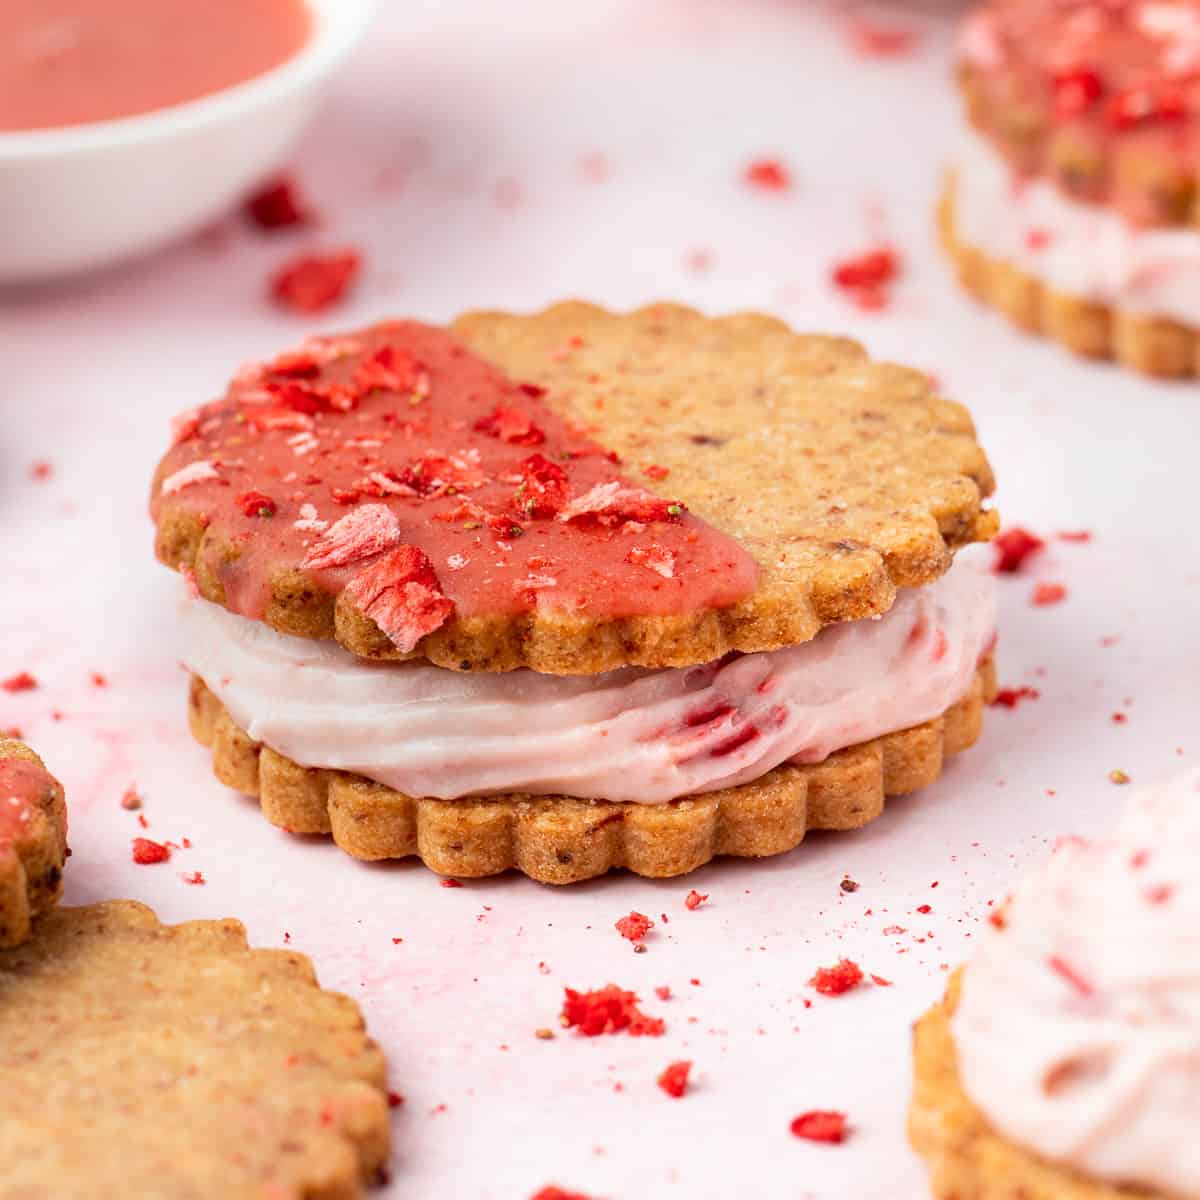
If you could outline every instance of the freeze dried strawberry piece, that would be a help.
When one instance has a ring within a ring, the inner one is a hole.
[[[406,394],[412,399],[421,400],[431,393],[431,381],[427,369],[409,353],[391,346],[383,346],[373,355],[358,365],[353,376],[355,386],[364,392],[377,388]]]
[[[1016,708],[1021,701],[1026,699],[1035,700],[1040,698],[1040,693],[1037,689],[1027,686],[1023,686],[1016,688],[1005,688],[999,689],[991,703],[995,706],[1010,708]]]
[[[154,842],[148,839],[139,837],[132,840],[132,858],[135,863],[141,865],[155,864],[168,861],[170,857],[170,848],[166,845]]]
[[[681,1060],[669,1064],[657,1078],[657,1083],[661,1090],[673,1098],[680,1098],[684,1096],[688,1089],[689,1074],[693,1063],[687,1060]]]
[[[649,931],[654,927],[654,922],[644,914],[632,910],[628,915],[617,920],[614,926],[621,935],[628,940],[635,943],[641,942]]]
[[[994,570],[998,573],[1018,573],[1028,558],[1044,548],[1045,541],[1021,527],[1013,527],[1002,532],[993,542],[995,553]]]
[[[478,451],[467,451],[460,454],[445,455],[430,451],[423,455],[398,474],[399,481],[408,486],[421,496],[432,496],[462,489],[474,490],[488,482],[488,476],[479,465]]]
[[[752,161],[745,169],[744,178],[747,184],[766,191],[784,191],[791,187],[791,175],[786,166],[778,160],[765,158]]]
[[[665,1023],[660,1019],[647,1016],[637,1008],[638,998],[635,993],[623,990],[613,983],[602,988],[584,992],[564,988],[565,997],[561,1017],[564,1027],[577,1027],[582,1035],[592,1037],[627,1030],[631,1036],[661,1036],[665,1030]]]
[[[310,416],[319,412],[350,412],[358,406],[359,392],[341,383],[311,379],[286,379],[282,381],[268,381],[263,385],[264,391],[270,394],[278,404],[295,412]]]
[[[304,255],[287,264],[275,274],[271,282],[271,295],[280,306],[304,313],[315,313],[324,311],[340,301],[356,280],[361,267],[361,254],[356,250],[349,249],[324,255]]]
[[[1068,118],[1080,115],[1093,105],[1104,93],[1103,81],[1095,71],[1086,67],[1075,67],[1055,73],[1052,79],[1055,112],[1059,117]]]
[[[370,558],[398,545],[403,537],[396,515],[384,504],[367,504],[358,508],[341,518],[316,539],[301,562],[302,569],[321,569],[344,566]]]
[[[879,247],[852,258],[839,261],[833,267],[831,277],[834,284],[843,290],[877,289],[894,280],[899,271],[899,257],[890,247]]]
[[[274,516],[277,511],[277,505],[273,499],[261,492],[252,490],[237,496],[237,504],[246,517],[261,517],[265,518]]]
[[[659,521],[678,521],[686,510],[682,502],[662,499],[640,488],[623,486],[618,480],[594,485],[587,493],[574,499],[559,512],[557,519],[564,522],[575,520],[587,520],[611,526],[630,521],[649,523]]]
[[[1032,603],[1036,606],[1047,606],[1057,604],[1064,600],[1068,593],[1067,589],[1064,585],[1056,583],[1040,583],[1035,588],[1031,597]]]
[[[593,1198],[583,1193],[568,1191],[554,1185],[550,1185],[543,1188],[530,1198],[533,1200],[593,1200]]]
[[[545,440],[545,433],[520,410],[498,405],[489,415],[475,422],[474,429],[508,444],[530,446],[541,445]]]
[[[643,566],[666,579],[674,578],[676,558],[675,552],[658,544],[653,544],[646,547],[632,547],[626,557],[627,561],[635,565]]]
[[[441,627],[453,612],[455,604],[442,593],[435,571],[427,555],[414,545],[400,545],[369,565],[346,586],[346,594],[366,616],[370,617],[403,653],[411,652],[423,637]]]
[[[824,1110],[813,1110],[797,1116],[791,1123],[790,1128],[793,1135],[802,1139],[817,1142],[835,1144],[843,1143],[847,1135],[847,1121],[844,1113]]]
[[[1113,96],[1108,105],[1106,115],[1109,126],[1116,130],[1126,130],[1149,123],[1179,121],[1189,116],[1189,105],[1186,93],[1176,86],[1165,84],[1157,87],[1148,85],[1129,88]]]
[[[685,900],[686,909],[694,911],[709,899],[709,894],[701,894],[693,888],[688,894]]]
[[[862,983],[864,975],[857,963],[844,958],[839,960],[835,966],[827,968],[819,968],[809,981],[809,985],[823,995],[838,996],[856,988]]]
[[[566,504],[571,490],[564,468],[538,452],[523,460],[519,467],[521,481],[514,498],[519,510],[530,518],[554,517]]]
[[[22,671],[3,680],[0,684],[0,688],[9,693],[16,693],[36,689],[38,684],[34,676],[27,671]]]
[[[312,213],[302,200],[295,182],[290,176],[282,175],[273,179],[247,198],[244,207],[245,214],[259,229],[270,230],[306,225],[312,220]]]

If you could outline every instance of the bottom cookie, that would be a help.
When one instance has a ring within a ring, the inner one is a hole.
[[[450,876],[481,877],[515,869],[542,883],[565,884],[597,876],[620,866],[648,877],[671,877],[692,871],[718,855],[765,857],[794,849],[809,829],[852,830],[880,816],[885,798],[915,791],[939,778],[945,758],[974,744],[981,732],[984,706],[995,694],[995,671],[990,657],[981,664],[969,693],[936,720],[834,753],[820,765],[781,765],[754,783],[655,806],[516,794],[479,799],[441,800],[410,797],[357,775],[331,770],[307,769],[249,738],[200,679],[192,677],[188,719],[195,739],[212,750],[214,775],[224,784],[257,798],[271,823],[295,833],[330,834],[341,849],[365,861],[418,855],[430,869]]]
[[[347,997],[320,990],[308,958],[285,950],[250,950],[238,921],[197,921],[171,927],[161,925],[151,910],[130,900],[59,909],[37,920],[31,941],[0,956],[0,1200],[70,1197],[79,1200],[134,1196],[235,1200],[350,1200],[384,1168],[390,1140],[384,1059],[366,1033],[357,1005]]]
[[[1169,1200],[1162,1193],[1101,1183],[1029,1153],[994,1130],[964,1092],[960,1079],[950,1021],[956,1009],[961,985],[961,972],[952,976],[944,999],[918,1022],[914,1031],[914,1090],[909,1119],[909,1138],[915,1150],[927,1161],[934,1200]]]
[[[942,245],[953,262],[960,283],[977,298],[1004,313],[1020,328],[1051,338],[1076,353],[1091,358],[1114,360],[1143,374],[1160,377],[1182,378],[1200,375],[1200,330],[1174,321],[1121,310],[1055,290],[1035,276],[966,242],[960,235],[956,212],[956,177],[952,171],[947,176],[938,209],[938,225]]]
[[[0,737],[0,949],[20,944],[29,936],[32,918],[54,906],[60,896],[67,849],[67,814],[62,786],[45,769],[39,757],[22,742]]]

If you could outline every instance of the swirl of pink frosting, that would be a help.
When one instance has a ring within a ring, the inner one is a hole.
[[[1200,768],[1134,796],[1112,838],[1095,842],[1066,839],[1046,864],[1025,880],[993,920],[964,975],[962,997],[952,1025],[962,1080],[968,1095],[1000,1132],[1032,1152],[1108,1183],[1153,1188],[1184,1197],[1200,1197],[1200,1141],[1195,1134],[1200,1105]]]

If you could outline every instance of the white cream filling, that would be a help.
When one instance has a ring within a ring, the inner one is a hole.
[[[655,804],[752,781],[786,761],[817,762],[839,749],[936,718],[965,694],[995,632],[993,578],[964,554],[944,577],[928,587],[902,592],[886,616],[827,628],[808,644],[680,670],[623,669],[596,676],[558,677],[521,670],[504,674],[458,673],[424,663],[370,664],[332,644],[289,637],[202,600],[185,601],[186,666],[208,685],[238,724],[252,737],[302,765],[358,772],[411,796],[442,798],[521,792]]]
[[[1020,179],[1000,154],[979,133],[966,132],[956,153],[955,216],[957,236],[966,244],[1013,265],[1057,291],[1141,315],[1168,318],[1189,326],[1200,327],[1200,231],[1189,229],[1137,229],[1111,208],[1072,201],[1046,178]]]
[[[1004,928],[988,927],[966,972],[953,1030],[964,1089],[997,1129],[1022,1146],[1101,1181],[1149,1187],[1183,1197],[1200,1197],[1200,960],[1200,770],[1196,770],[1135,797],[1113,839],[1091,844],[1068,843],[1020,886],[1006,912]]]

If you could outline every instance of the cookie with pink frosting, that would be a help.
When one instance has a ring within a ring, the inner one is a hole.
[[[1200,370],[1200,0],[986,0],[966,18],[959,42],[959,76],[966,116],[939,211],[943,237],[965,286],[1028,329],[1047,334],[1083,355],[1114,358],[1140,371],[1161,376],[1192,376]]]
[[[447,329],[405,320],[323,339],[241,371],[224,397],[184,417],[155,478],[152,500],[159,556],[189,580],[184,661],[193,674],[191,722],[223,781],[258,796],[269,819],[295,832],[324,832],[361,859],[417,855],[443,873],[477,876],[515,867],[543,881],[570,882],[622,865],[647,875],[681,874],[720,854],[767,855],[795,847],[808,828],[856,828],[879,814],[885,799],[936,779],[944,758],[974,741],[991,687],[992,579],[955,554],[994,532],[991,472],[964,408],[934,395],[921,374],[870,361],[853,343],[801,335],[753,313],[716,320],[667,304],[624,315],[570,303],[531,316],[474,313]]]
[[[946,1200],[1193,1200],[1200,1195],[1200,1143],[1193,1137],[1200,1093],[1200,769],[1135,795],[1113,835],[1101,840],[1064,839],[1049,860],[995,910],[972,960],[952,981],[945,1000],[917,1026],[911,1138],[930,1166],[934,1196]]]
[[[53,906],[60,896],[66,855],[67,814],[62,786],[47,772],[38,756],[20,741],[0,738],[0,948],[18,945],[28,937],[32,919]]]

